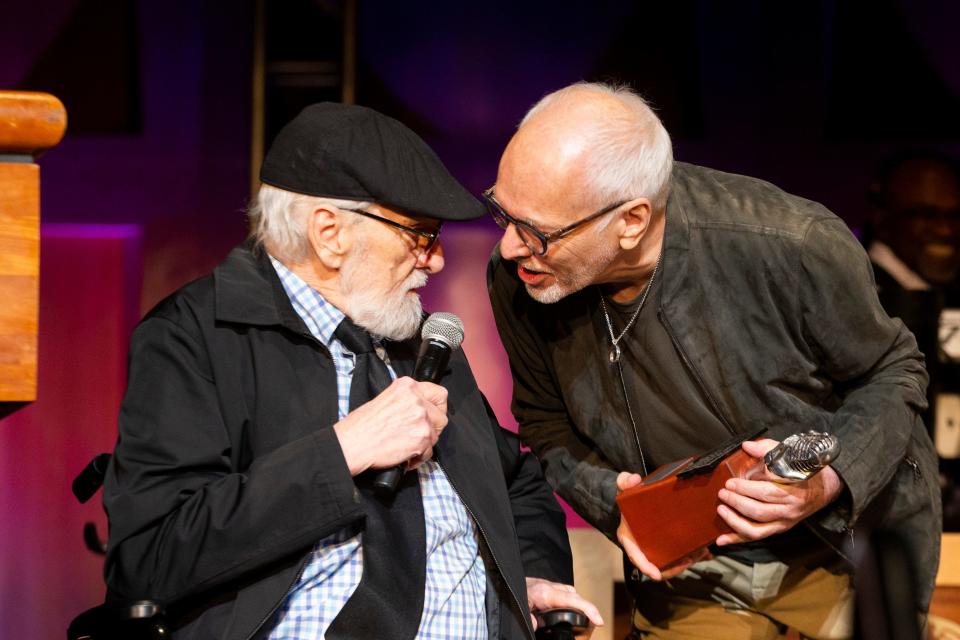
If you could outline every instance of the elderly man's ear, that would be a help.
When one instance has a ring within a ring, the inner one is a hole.
[[[640,242],[650,226],[652,214],[651,202],[645,198],[638,198],[622,215],[622,226],[620,234],[620,243],[621,249],[628,251],[635,248]]]
[[[338,212],[322,207],[313,210],[308,217],[307,227],[308,239],[315,254],[326,268],[333,270],[339,269],[342,265],[349,242],[344,231],[344,220]]]

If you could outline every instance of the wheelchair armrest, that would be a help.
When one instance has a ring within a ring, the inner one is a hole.
[[[105,478],[107,468],[112,456],[108,453],[101,453],[94,457],[75,478],[72,483],[72,490],[75,496],[80,503],[85,503],[99,490],[103,483]]]
[[[578,610],[558,608],[535,612],[534,614],[537,620],[538,626],[536,633],[537,640],[573,640],[578,633],[588,630],[589,626],[589,619]]]
[[[163,606],[151,600],[143,600],[124,604],[104,604],[81,613],[71,623],[67,631],[67,640],[165,640],[169,638],[169,632],[166,626]]]

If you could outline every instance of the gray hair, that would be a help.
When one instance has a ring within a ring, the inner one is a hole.
[[[267,249],[269,253],[281,261],[290,262],[302,262],[308,257],[310,250],[307,234],[307,217],[310,212],[320,207],[364,209],[372,204],[367,202],[311,196],[282,189],[266,184],[262,184],[255,199],[250,204],[247,211],[250,227],[249,235],[257,246]],[[353,225],[361,221],[363,216],[348,216],[346,224]]]
[[[661,210],[666,206],[673,163],[672,144],[668,133],[660,120],[646,101],[629,87],[595,83],[580,82],[548,94],[531,108],[520,123],[521,127],[533,117],[551,105],[573,99],[585,92],[613,97],[626,107],[628,113],[598,120],[587,132],[591,143],[586,162],[586,179],[588,188],[604,201],[630,200],[639,197],[647,197],[655,210]]]

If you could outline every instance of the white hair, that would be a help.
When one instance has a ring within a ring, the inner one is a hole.
[[[307,217],[310,212],[320,207],[364,209],[372,204],[367,202],[310,196],[282,189],[266,184],[262,184],[257,195],[248,208],[248,217],[250,225],[250,236],[257,246],[267,249],[273,256],[282,261],[293,262],[301,262],[309,256],[310,247],[307,236]],[[359,222],[363,216],[350,216],[345,220],[351,225]]]
[[[661,121],[644,99],[627,86],[616,86],[600,83],[579,82],[549,94],[531,108],[520,123],[520,127],[551,105],[574,100],[585,92],[613,97],[626,107],[627,113],[599,119],[585,132],[591,144],[586,158],[585,177],[588,188],[601,200],[610,202],[647,197],[656,211],[665,208],[669,190],[673,159],[671,140]]]

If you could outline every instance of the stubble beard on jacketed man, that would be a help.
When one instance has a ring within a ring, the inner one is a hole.
[[[545,287],[537,287],[531,284],[524,283],[526,291],[535,300],[543,304],[552,304],[593,284],[600,274],[604,272],[615,259],[617,254],[616,247],[609,247],[583,257],[579,267],[562,267],[558,270],[552,270],[545,272],[554,279],[553,283]],[[568,265],[574,264],[575,260],[568,260]],[[531,263],[530,270],[537,271]]]

